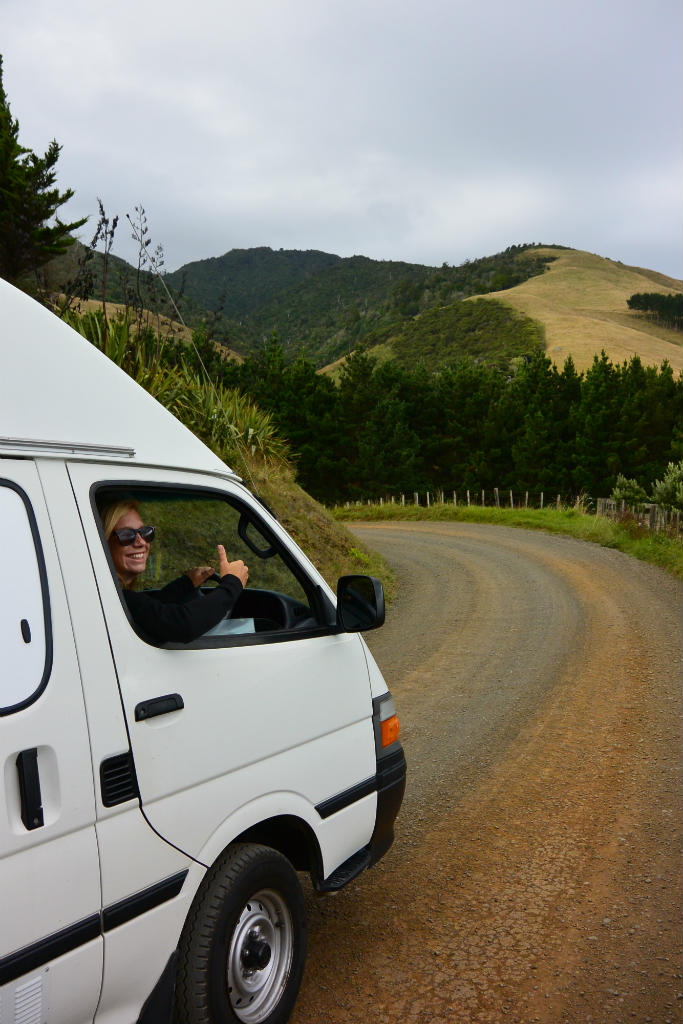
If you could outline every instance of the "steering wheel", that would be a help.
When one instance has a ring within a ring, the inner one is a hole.
[[[221,578],[218,573],[214,572],[211,576],[207,577],[201,585],[196,588],[195,593],[196,597],[201,598],[205,596],[202,588],[208,583],[211,582],[220,583]]]

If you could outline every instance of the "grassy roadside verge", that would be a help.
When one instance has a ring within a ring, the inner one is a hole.
[[[679,578],[683,577],[683,542],[642,530],[634,523],[618,523],[604,517],[585,513],[574,508],[520,509],[516,510],[436,504],[428,508],[416,506],[385,505],[338,507],[331,510],[334,517],[341,521],[457,521],[501,525],[563,534],[618,550],[644,561],[660,567]]]

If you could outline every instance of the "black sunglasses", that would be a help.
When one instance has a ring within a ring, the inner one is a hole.
[[[136,529],[129,527],[113,531],[113,532],[121,546],[131,546],[135,541],[137,534],[139,534],[142,540],[151,543],[155,536],[155,527],[150,525],[144,525]]]

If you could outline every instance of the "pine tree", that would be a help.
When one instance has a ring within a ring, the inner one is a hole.
[[[55,215],[57,210],[73,196],[73,190],[60,191],[55,187],[57,163],[61,148],[54,139],[42,158],[19,143],[19,123],[12,116],[4,88],[2,76],[2,57],[0,57],[0,276],[14,283],[27,274],[37,270],[54,257],[63,253],[74,240],[69,234],[85,223],[85,218],[71,223],[62,223]]]

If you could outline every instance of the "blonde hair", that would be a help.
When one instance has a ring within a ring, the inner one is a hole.
[[[99,509],[106,541],[109,543],[117,523],[121,517],[131,511],[139,512],[139,503],[136,499],[128,498],[121,498],[115,501],[105,504]],[[120,584],[123,589],[134,589],[138,581],[135,579],[131,584],[126,584],[117,571],[116,574]]]
[[[128,498],[122,498],[114,502],[104,505],[100,510],[105,539],[109,542],[116,524],[121,517],[131,511],[139,512],[139,503],[136,499]]]

